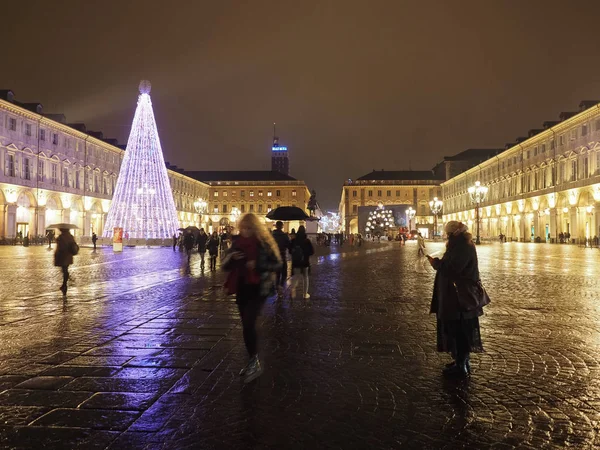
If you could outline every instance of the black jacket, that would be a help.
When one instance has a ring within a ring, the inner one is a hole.
[[[314,249],[312,244],[310,240],[306,237],[302,238],[303,237],[297,235],[296,238],[292,239],[290,245],[289,250],[292,255],[292,268],[306,268],[310,266],[310,258],[314,253]],[[302,250],[304,258],[302,262],[294,262],[293,257],[294,247],[300,246]]]
[[[275,229],[272,233],[273,237],[277,244],[282,258],[285,258],[286,253],[290,246],[290,240],[287,234],[280,230]]]
[[[433,266],[437,273],[436,274],[430,312],[436,314],[440,320],[453,320],[462,318],[473,318],[483,314],[482,309],[466,312],[460,307],[456,290],[453,283],[463,281],[479,282],[478,260],[475,245],[469,242],[464,237],[458,236],[448,247],[442,259],[434,258]]]
[[[207,247],[209,252],[209,255],[213,256],[218,255],[219,245],[219,239],[220,238],[211,236],[208,241],[207,243]]]
[[[198,251],[202,253],[205,253],[207,249],[207,244],[209,237],[206,233],[202,234],[199,234],[197,240]]]

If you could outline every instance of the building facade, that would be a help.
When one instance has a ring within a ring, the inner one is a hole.
[[[202,226],[210,231],[219,231],[227,227],[236,227],[239,217],[245,213],[255,213],[267,224],[266,214],[277,207],[284,206],[296,206],[306,211],[310,197],[310,191],[304,182],[276,171],[192,171],[184,173],[188,176],[207,184],[209,188],[206,211],[202,220]],[[286,222],[286,229],[296,228],[301,224],[296,221]]]
[[[374,171],[355,180],[349,180],[345,182],[342,191],[339,209],[342,229],[345,233],[352,234],[358,233],[365,234],[364,224],[361,218],[361,209],[367,207],[372,208],[381,205],[385,207],[399,206],[412,207],[415,211],[415,215],[410,224],[406,223],[407,228],[419,230],[428,236],[433,236],[434,218],[428,203],[436,197],[441,197],[440,185],[443,180],[440,175],[430,171],[383,171]]]
[[[600,104],[595,101],[583,101],[578,112],[561,113],[559,122],[545,122],[542,129],[530,130],[528,138],[519,138],[517,143],[509,145],[504,152],[442,183],[442,194],[444,202],[443,220],[459,220],[467,223],[473,231],[476,227],[476,211],[467,189],[478,181],[488,188],[487,197],[479,204],[481,237],[494,238],[501,233],[513,240],[526,241],[556,242],[561,233],[570,235],[571,242],[582,242],[587,238],[600,237],[600,223],[598,219],[600,204]]]
[[[92,232],[101,233],[117,179],[124,152],[112,139],[103,140],[101,133],[87,131],[83,124],[67,124],[64,116],[44,114],[42,104],[16,102],[12,91],[0,91],[0,198],[0,239],[11,239],[17,236],[43,236],[48,225],[59,222],[72,223],[79,227],[75,234],[81,236],[90,236]],[[209,186],[175,171],[168,171],[181,226],[199,223],[200,216],[194,205],[199,198],[208,198]]]

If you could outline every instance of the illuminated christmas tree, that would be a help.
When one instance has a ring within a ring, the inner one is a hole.
[[[103,233],[104,237],[112,237],[114,227],[121,227],[125,236],[141,239],[160,238],[171,238],[179,226],[172,192],[163,156],[149,93],[151,89],[150,82],[143,80],[139,87],[140,94],[124,158],[121,167]]]

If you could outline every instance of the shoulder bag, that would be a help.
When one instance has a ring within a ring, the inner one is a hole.
[[[489,304],[491,300],[488,295],[480,279],[476,282],[469,279],[464,278],[457,281],[453,281],[453,285],[456,291],[460,307],[465,311],[472,311],[483,307]]]

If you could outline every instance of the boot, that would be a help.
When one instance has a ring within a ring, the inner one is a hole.
[[[470,357],[467,357],[465,363],[466,368],[469,375],[471,374]],[[452,361],[452,362],[446,364],[445,366],[446,368],[450,368],[456,365],[456,361]]]
[[[262,374],[263,370],[259,360],[258,355],[253,356],[250,361],[250,362],[247,368],[244,372],[245,377],[243,381],[244,383],[248,383],[259,377]]]
[[[456,362],[443,370],[443,375],[450,378],[465,378],[470,375],[470,371],[469,354],[457,357]]]

